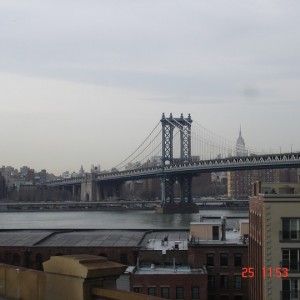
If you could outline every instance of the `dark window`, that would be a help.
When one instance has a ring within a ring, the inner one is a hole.
[[[234,266],[237,267],[241,267],[242,265],[242,254],[240,253],[235,253],[234,256]]]
[[[228,275],[221,275],[220,278],[220,287],[223,289],[227,289],[228,287]]]
[[[215,276],[213,275],[208,275],[208,289],[210,290],[215,288]]]
[[[20,266],[21,265],[20,261],[21,263],[20,256],[20,255],[16,253],[13,254],[12,262],[11,264],[16,266]]]
[[[136,293],[142,293],[142,287],[133,287],[133,291]]]
[[[289,270],[289,272],[299,272],[300,270],[300,249],[283,249],[282,252],[282,267],[288,268]]]
[[[238,276],[235,276],[234,283],[235,290],[236,289],[241,289],[242,287],[242,278],[239,274]]]
[[[199,287],[192,287],[192,299],[199,299]]]
[[[288,219],[284,219],[283,218],[282,223],[283,239],[289,239],[290,237],[289,230],[290,232],[290,220]]]
[[[229,300],[229,296],[227,295],[221,295],[220,298],[220,300]]]
[[[37,253],[35,257],[35,261],[36,269],[38,270],[42,270],[43,268],[42,264],[43,262],[43,258],[42,254],[38,253]]]
[[[213,236],[213,240],[219,240],[219,226],[212,226]]]
[[[300,239],[300,219],[283,219],[282,222],[282,238],[286,240],[293,239]]]
[[[293,278],[289,279],[283,279],[282,282],[282,299],[287,300],[296,299],[300,299],[299,286],[299,279],[297,278]]]
[[[148,287],[148,295],[156,296],[155,295],[155,287]]]
[[[208,295],[208,296],[207,300],[215,300],[215,295]]]
[[[120,262],[123,264],[127,264],[128,262],[127,258],[127,254],[125,253],[121,253],[120,258]]]
[[[228,253],[221,253],[220,256],[220,265],[223,266],[228,266]]]
[[[169,287],[162,287],[161,290],[161,297],[167,299],[169,299]]]
[[[214,266],[214,254],[212,253],[207,253],[207,266]]]
[[[183,287],[176,287],[176,299],[184,299],[184,291]]]
[[[243,300],[243,296],[241,295],[236,295],[234,298],[234,300]]]

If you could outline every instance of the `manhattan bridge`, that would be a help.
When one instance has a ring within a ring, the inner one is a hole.
[[[80,194],[82,201],[101,201],[108,197],[107,191],[113,189],[117,194],[118,186],[126,181],[156,178],[161,178],[161,206],[174,205],[174,182],[179,183],[181,192],[180,205],[193,206],[192,193],[192,178],[202,173],[229,171],[289,168],[300,168],[300,152],[278,153],[264,153],[248,148],[242,143],[237,145],[212,132],[193,120],[190,115],[175,117],[171,114],[166,117],[164,113],[160,121],[138,147],[133,152],[117,165],[112,168],[110,172],[87,173],[85,176],[49,182],[48,186],[70,189],[73,194]]]

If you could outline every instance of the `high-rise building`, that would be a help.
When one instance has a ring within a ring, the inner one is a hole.
[[[255,182],[253,189],[253,196],[250,202],[249,209],[249,262],[248,266],[244,266],[243,273],[243,277],[249,279],[249,299],[254,300],[267,300],[271,299],[290,300],[300,299],[300,194],[295,194],[300,192],[300,188],[299,184],[276,184],[267,184],[263,185],[259,182]]]
[[[227,193],[229,198],[234,198],[238,199],[247,197],[247,195],[251,194],[251,172],[247,170],[245,171],[234,171],[236,172],[228,171],[227,174]],[[245,142],[243,136],[242,138],[241,126],[240,128],[239,135],[237,140],[236,143],[236,147],[235,152],[236,156],[245,156],[248,154],[245,146]]]

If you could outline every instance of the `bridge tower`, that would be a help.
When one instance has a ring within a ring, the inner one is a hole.
[[[168,166],[177,163],[186,163],[191,161],[191,128],[192,120],[190,114],[185,119],[181,113],[180,118],[174,118],[172,114],[167,118],[164,113],[161,118],[162,130],[162,166],[163,170]],[[174,183],[176,180],[180,183],[181,189],[181,204],[192,204],[192,195],[191,191],[192,183],[192,175],[188,175],[184,174],[179,176],[172,176],[164,174],[162,181],[162,206],[169,204],[174,206]],[[174,158],[173,153],[174,146],[173,145],[173,134],[176,127],[180,130],[180,158]]]

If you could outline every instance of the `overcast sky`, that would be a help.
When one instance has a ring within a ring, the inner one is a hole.
[[[196,0],[131,0],[48,0],[0,0],[0,133],[1,139],[0,164],[18,167],[28,165],[38,171],[43,168],[58,175],[67,170],[77,172],[82,164],[87,171],[91,164],[100,164],[103,169],[113,167],[134,150],[160,120],[162,112],[178,115],[191,113],[192,118],[205,127],[230,140],[236,141],[241,123],[244,138],[247,146],[266,150],[281,151],[300,150],[299,120],[300,106],[300,1],[282,1]]]

